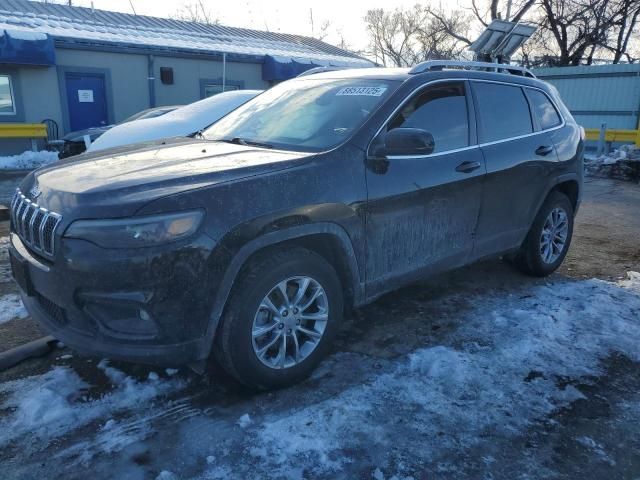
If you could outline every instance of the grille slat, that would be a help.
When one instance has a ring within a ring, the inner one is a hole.
[[[35,251],[48,256],[53,257],[55,252],[55,232],[63,217],[56,213],[48,211],[25,197],[18,188],[11,203],[11,218],[14,230],[25,244]]]

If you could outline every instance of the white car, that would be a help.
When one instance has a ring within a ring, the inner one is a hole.
[[[261,90],[236,90],[222,93],[176,109],[160,117],[138,120],[115,126],[96,139],[90,146],[88,151],[93,152],[109,148],[157,140],[165,138],[187,136],[192,135],[206,128],[262,92]]]

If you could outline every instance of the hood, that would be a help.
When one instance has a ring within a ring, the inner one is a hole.
[[[73,218],[108,217],[129,216],[150,201],[172,194],[232,181],[255,175],[292,167],[313,154],[272,150],[226,143],[189,139],[170,141],[163,145],[148,144],[132,149],[113,149],[75,157],[38,170],[26,178],[21,187],[23,192],[29,192],[36,182],[41,193],[36,201],[43,207],[62,214],[73,213]]]
[[[82,130],[71,132],[64,136],[62,140],[66,141],[75,142],[83,142],[85,134],[90,136],[91,142],[97,138],[113,127],[113,125],[106,125],[108,126],[94,127]]]

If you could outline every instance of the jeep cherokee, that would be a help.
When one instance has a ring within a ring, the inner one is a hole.
[[[203,366],[212,353],[229,373],[248,386],[263,389],[286,386],[305,378],[329,351],[345,309],[361,305],[414,280],[490,257],[506,256],[523,272],[542,277],[558,269],[569,247],[582,184],[583,133],[553,88],[517,66],[428,61],[411,69],[365,69],[333,71],[304,76],[277,85],[236,110],[195,138],[168,140],[87,154],[35,171],[24,179],[12,202],[10,254],[14,277],[20,286],[26,308],[50,333],[78,352],[152,364]]]

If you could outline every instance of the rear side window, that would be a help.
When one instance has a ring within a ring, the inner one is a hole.
[[[469,146],[469,135],[468,114],[464,82],[455,82],[429,87],[417,94],[407,103],[401,109],[391,120],[387,127],[387,131],[396,128],[417,128],[425,130],[433,135],[435,142],[434,153],[452,150]]]
[[[481,143],[484,143],[507,139],[532,133],[533,129],[530,112],[527,100],[523,91],[520,87],[490,83],[473,82],[473,88],[478,108],[478,118]]]
[[[527,89],[527,94],[529,97],[534,115],[537,119],[542,130],[546,130],[560,125],[562,121],[555,107],[546,94],[538,90],[531,89]]]

